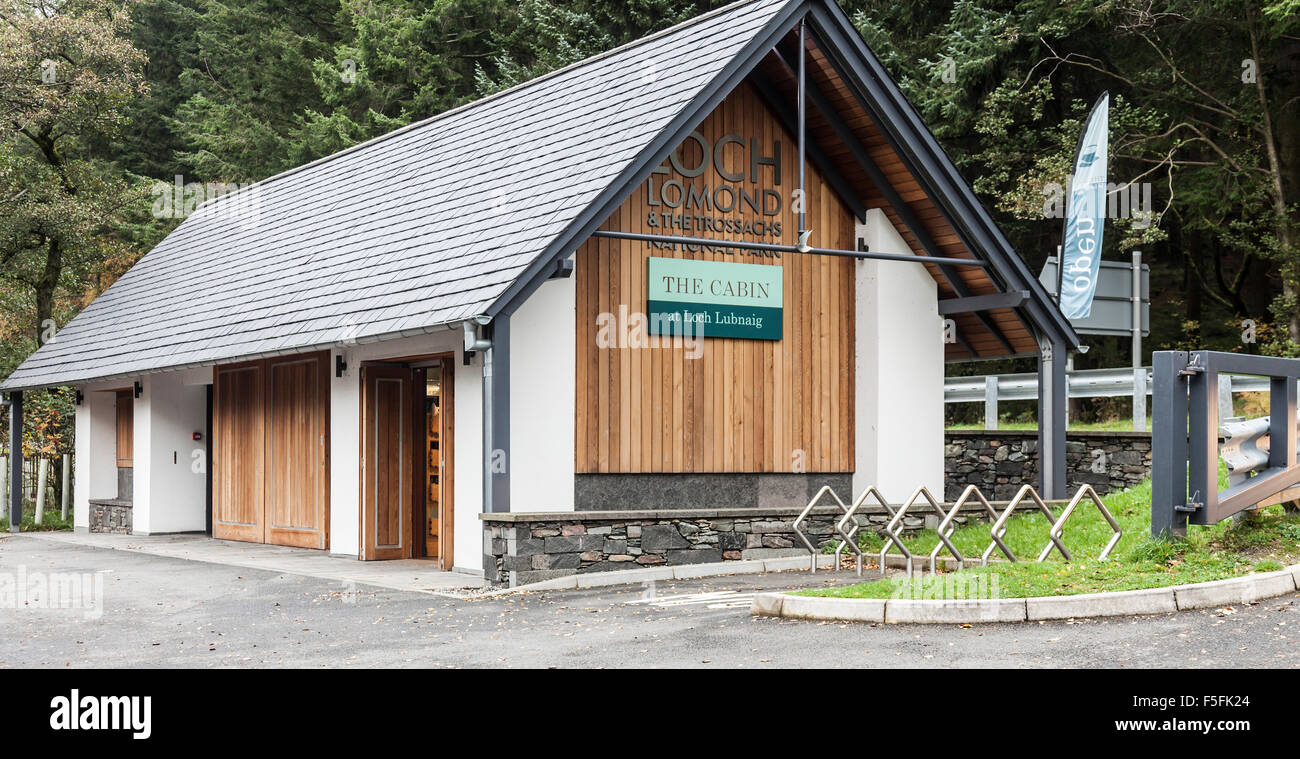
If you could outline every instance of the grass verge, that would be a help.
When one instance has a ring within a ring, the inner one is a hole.
[[[45,509],[41,525],[35,524],[35,511],[29,507],[24,508],[22,521],[19,526],[22,532],[73,530],[73,524],[71,512],[68,519],[63,520],[60,509]],[[10,522],[6,509],[4,518],[0,518],[0,533],[8,533],[10,529]]]
[[[1040,513],[1022,513],[1009,520],[1005,541],[1019,560],[1011,563],[995,551],[988,566],[953,572],[948,587],[965,587],[964,583],[988,574],[984,587],[997,589],[997,596],[1005,598],[1079,594],[1161,587],[1229,578],[1259,571],[1273,571],[1300,561],[1300,513],[1287,512],[1280,506],[1269,507],[1244,518],[1206,527],[1191,526],[1185,540],[1161,541],[1150,538],[1150,482],[1108,496],[1103,499],[1125,534],[1107,561],[1095,560],[1113,533],[1091,501],[1082,502],[1065,527],[1063,541],[1076,560],[1065,563],[1055,549],[1046,562],[1035,561],[1047,541],[1048,520]],[[800,591],[799,595],[857,598],[888,598],[900,588],[896,581],[888,579],[846,586]],[[965,557],[979,557],[990,541],[988,523],[975,523],[956,530],[951,539]],[[939,540],[935,530],[925,530],[905,540],[906,547],[916,556],[927,556]],[[877,553],[883,543],[874,532],[861,541]]]

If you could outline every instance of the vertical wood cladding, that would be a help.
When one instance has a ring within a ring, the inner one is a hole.
[[[587,473],[848,472],[854,468],[854,260],[825,256],[716,249],[692,251],[645,242],[590,238],[576,254],[577,320],[576,472]],[[759,96],[747,85],[740,86],[698,128],[667,165],[636,190],[600,228],[607,230],[787,244],[797,242],[797,218],[792,206],[797,185],[797,141],[770,114]],[[705,337],[693,352],[684,344],[645,348],[644,341],[657,341],[639,321],[646,312],[647,259],[653,256],[782,266],[784,297],[781,341]],[[813,246],[853,250],[856,246],[853,216],[811,165],[807,169],[807,220]],[[779,140],[779,185],[774,160]]]

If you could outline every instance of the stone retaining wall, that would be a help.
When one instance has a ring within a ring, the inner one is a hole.
[[[804,556],[809,554],[792,528],[800,509],[752,510],[731,509],[702,513],[685,510],[653,512],[577,512],[565,514],[484,514],[484,575],[491,583],[515,586],[576,574],[653,567]],[[843,513],[835,506],[813,510],[803,529],[818,549],[838,542],[833,525]],[[904,519],[903,529],[910,531],[937,526],[938,519],[928,504],[917,503]],[[890,518],[883,508],[875,506],[859,510],[860,522],[878,530]],[[956,521],[962,523],[976,516],[977,504],[968,504]]]
[[[1009,500],[1023,484],[1037,485],[1038,470],[1037,431],[971,431],[947,431],[945,451],[945,500],[954,501],[966,486],[974,484],[991,500]],[[1066,453],[1069,491],[1088,483],[1101,495],[1138,484],[1151,475],[1151,437],[1149,433],[1125,432],[1071,432],[1067,434]]]

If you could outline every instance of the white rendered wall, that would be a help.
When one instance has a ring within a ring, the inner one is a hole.
[[[547,280],[511,317],[510,407],[511,411],[510,451],[511,512],[574,511],[575,467],[574,452],[576,381],[575,313],[576,277]]]
[[[483,450],[482,425],[483,417],[482,394],[482,354],[477,354],[469,367],[461,360],[463,341],[457,350],[454,396],[455,405],[454,464],[454,569],[480,574],[483,572],[483,524],[479,518],[483,508]]]
[[[144,390],[141,398],[135,400],[134,439],[133,506],[132,512],[133,530],[136,534],[150,534],[201,531],[206,529],[206,461],[201,459],[206,455],[206,386],[185,384],[185,377],[179,373],[162,373],[141,378]],[[193,434],[198,432],[204,440],[194,441]],[[202,455],[197,463],[194,454],[197,449]]]
[[[854,498],[869,486],[874,486],[892,503],[902,503],[917,487],[924,486],[940,501],[944,494],[944,418],[943,383],[945,369],[942,322],[937,310],[937,285],[922,265],[903,262],[859,260],[856,265],[856,417]],[[858,224],[858,236],[865,239],[871,252],[909,254],[913,253],[881,210],[868,210],[866,225]]]
[[[478,517],[482,509],[481,392],[481,357],[467,367],[463,365],[463,334],[457,329],[423,336],[376,343],[354,345],[334,350],[331,355],[330,554],[351,557],[359,556],[361,487],[360,476],[360,366],[362,362],[449,352],[455,355],[453,464],[454,563],[457,568],[472,572],[482,572],[482,525]],[[348,367],[343,377],[334,377],[334,356],[343,355]]]
[[[75,456],[73,478],[74,529],[84,531],[89,529],[89,499],[114,499],[117,495],[116,452],[116,409],[114,392],[102,386],[88,386],[79,388],[83,394],[83,403],[75,408]]]

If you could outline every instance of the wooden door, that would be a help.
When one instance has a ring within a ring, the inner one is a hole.
[[[327,548],[328,480],[328,399],[326,354],[313,354],[267,360],[266,434],[267,442],[268,497],[267,543],[322,549]]]
[[[361,459],[363,501],[361,540],[362,558],[367,560],[411,558],[413,542],[412,515],[414,474],[412,465],[416,455],[412,371],[408,367],[363,367],[362,436],[363,449]]]
[[[328,548],[329,460],[328,353],[312,353],[217,367],[214,371],[212,419],[213,469],[212,525],[214,538],[322,549]]]
[[[115,397],[116,413],[116,467],[121,468],[133,468],[133,445],[134,437],[133,426],[134,394],[133,390],[116,391]]]
[[[265,542],[265,445],[263,401],[264,390],[263,361],[216,368],[214,375],[213,434],[214,461],[213,496],[213,534],[214,538],[252,542]]]
[[[454,383],[455,363],[454,356],[442,360],[440,364],[441,378],[439,400],[440,411],[439,415],[440,461],[439,481],[438,556],[441,569],[451,571],[454,563],[454,489],[453,485],[454,459]]]

